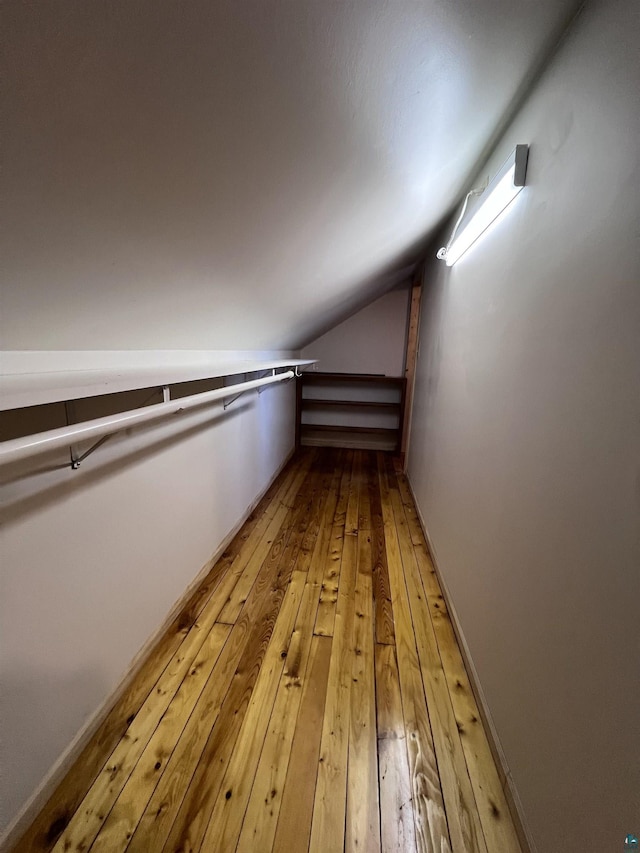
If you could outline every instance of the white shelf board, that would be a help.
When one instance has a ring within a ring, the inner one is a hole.
[[[0,376],[0,410],[7,410],[108,394],[150,387],[159,387],[178,383],[294,366],[303,367],[315,363],[313,359],[291,359],[272,360],[223,360],[204,363],[126,368],[85,369],[30,373],[6,373]]]

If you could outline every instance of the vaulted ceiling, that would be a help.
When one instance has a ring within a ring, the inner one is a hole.
[[[430,234],[452,207],[528,76],[561,33],[577,0],[145,0],[77,0],[5,0],[2,8],[5,74],[3,199],[6,249],[3,265],[3,348],[10,349],[195,348],[208,349],[298,346],[409,275]]]

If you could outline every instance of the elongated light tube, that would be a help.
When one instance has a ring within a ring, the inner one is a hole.
[[[453,235],[449,245],[438,253],[438,258],[443,258],[448,266],[454,265],[508,206],[524,187],[525,183],[528,149],[528,145],[518,145],[513,153],[503,166],[494,179],[483,192],[481,204],[459,233]]]

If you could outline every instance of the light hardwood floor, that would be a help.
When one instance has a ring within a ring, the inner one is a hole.
[[[230,851],[277,852],[388,851],[519,853],[518,838],[405,478],[389,455],[364,451],[302,450],[273,486],[165,636],[16,849],[20,851],[148,851]]]

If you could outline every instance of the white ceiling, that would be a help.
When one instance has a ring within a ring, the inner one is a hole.
[[[2,5],[5,75],[3,205],[6,215],[3,273],[4,349],[259,348],[300,345],[407,276],[425,239],[448,213],[530,69],[556,39],[577,0],[230,0],[71,2],[9,0]]]

